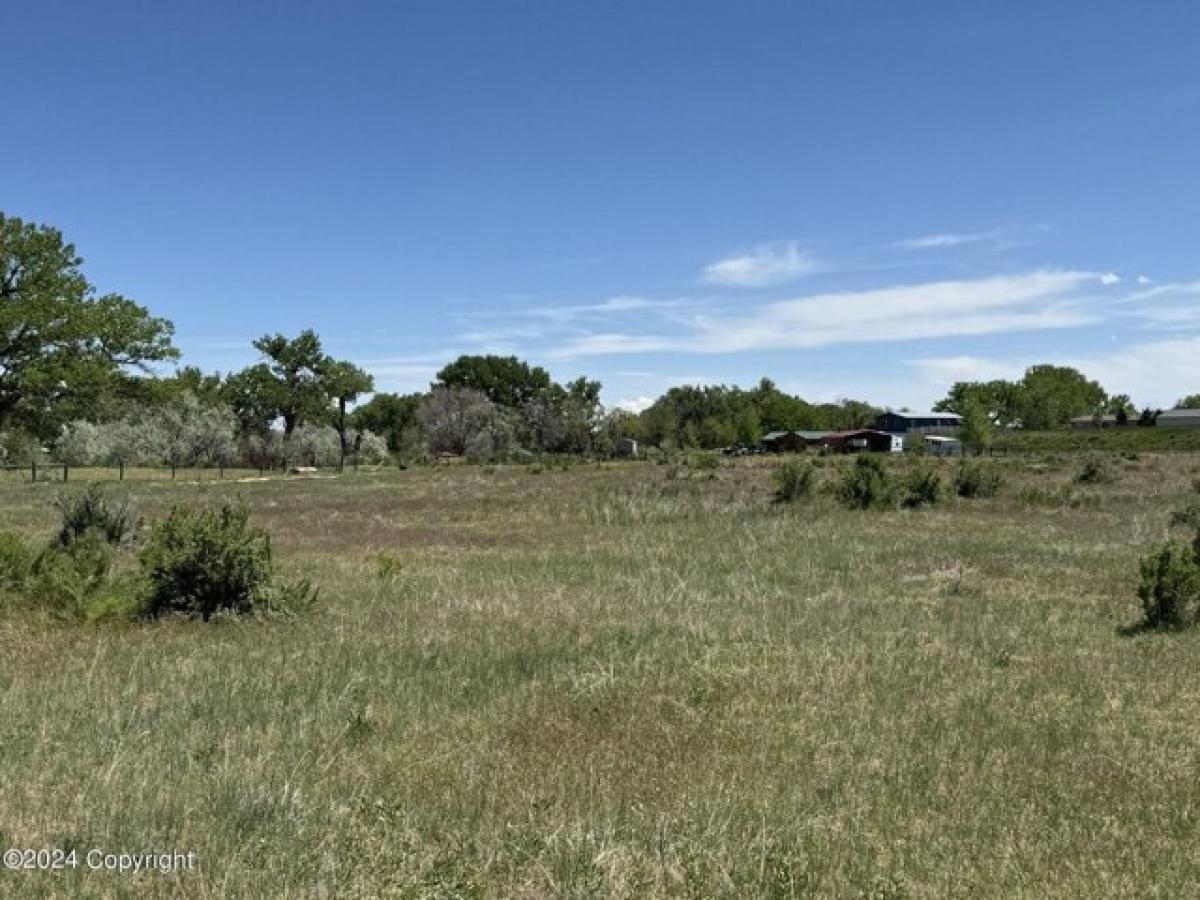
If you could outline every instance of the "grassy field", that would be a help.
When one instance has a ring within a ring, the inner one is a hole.
[[[297,620],[72,624],[19,608],[0,612],[0,847],[195,852],[199,869],[180,873],[0,872],[0,896],[37,897],[1011,897],[1189,896],[1199,879],[1200,633],[1137,633],[1136,561],[1146,544],[1163,536],[1168,509],[1200,470],[1200,457],[1173,454],[1120,462],[1117,481],[1092,487],[1072,484],[1078,460],[998,459],[1009,480],[1003,496],[911,512],[851,512],[825,497],[788,506],[771,502],[770,460],[744,460],[715,470],[633,463],[568,468],[445,466],[306,479],[130,480],[124,487],[151,518],[173,503],[241,496],[271,533],[287,569],[320,585],[319,607]],[[0,526],[41,538],[53,529],[55,484],[0,484]]]

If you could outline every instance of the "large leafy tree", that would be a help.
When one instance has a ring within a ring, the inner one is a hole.
[[[61,422],[82,410],[104,409],[120,395],[137,395],[137,371],[147,371],[151,363],[176,358],[179,352],[171,345],[173,327],[169,321],[151,316],[145,308],[118,294],[99,295],[81,271],[82,259],[57,229],[0,214],[0,429],[16,424],[43,436],[55,435]]]
[[[481,392],[494,404],[516,409],[551,387],[551,379],[547,371],[540,367],[533,367],[514,356],[505,357],[493,355],[463,355],[443,368],[438,374],[438,384],[445,387],[469,389]]]
[[[1023,385],[1019,382],[995,380],[987,382],[955,382],[948,395],[934,406],[934,411],[949,411],[965,416],[968,410],[980,407],[985,410],[992,423],[1005,429],[1020,424],[1023,411]]]
[[[311,330],[305,330],[293,339],[280,334],[266,335],[253,342],[253,346],[265,357],[265,361],[234,374],[227,381],[226,394],[245,430],[263,433],[275,419],[283,419],[285,436],[290,436],[301,423],[326,420],[329,412],[329,395],[326,383],[326,372],[330,362],[323,350],[319,337]]]
[[[1066,425],[1072,417],[1091,414],[1103,407],[1107,398],[1106,392],[1097,382],[1089,380],[1077,369],[1050,365],[1038,365],[1028,368],[1021,382],[1021,420],[1024,428],[1032,430],[1055,429]]]
[[[350,417],[352,426],[361,431],[370,431],[385,437],[390,451],[394,453],[400,453],[412,436],[412,432],[418,427],[417,410],[423,398],[422,394],[375,393],[368,402],[355,407]]]
[[[1200,408],[1200,394],[1193,394],[1180,398],[1175,405],[1175,409],[1193,409]]]

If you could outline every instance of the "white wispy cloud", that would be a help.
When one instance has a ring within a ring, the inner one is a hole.
[[[815,256],[803,249],[798,241],[782,241],[759,245],[748,252],[721,259],[704,267],[704,278],[709,283],[726,287],[747,288],[759,288],[777,285],[798,279],[819,269],[819,263]]]
[[[956,280],[847,292],[825,293],[771,303],[750,311],[719,315],[695,314],[682,319],[682,333],[653,335],[629,332],[608,332],[569,339],[555,351],[559,357],[669,350],[704,353],[732,353],[756,350],[814,347],[848,343],[868,343],[1071,327],[1098,320],[1098,310],[1089,307],[1082,289],[1101,283],[1098,273],[1039,269],[1030,273],[973,280]]]
[[[942,249],[997,240],[1000,236],[1000,232],[994,231],[974,233],[942,233],[926,235],[905,239],[894,242],[894,246],[907,250]]]
[[[1109,349],[1099,352],[1030,357],[991,358],[974,356],[917,359],[909,362],[924,378],[930,391],[941,397],[952,382],[962,380],[1018,379],[1029,365],[1047,362],[1076,368],[1090,378],[1098,380],[1109,392],[1129,394],[1138,404],[1167,407],[1181,396],[1200,390],[1200,335],[1183,338],[1135,343],[1115,350]]]
[[[1119,275],[1113,272],[1105,272],[1100,277],[1100,283],[1107,286],[1112,285],[1119,283],[1121,279]]]
[[[615,408],[622,409],[634,413],[640,413],[651,406],[655,401],[656,398],[644,395],[631,398],[621,398],[614,404]]]

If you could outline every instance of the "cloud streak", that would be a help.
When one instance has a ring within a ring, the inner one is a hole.
[[[1095,304],[1089,305],[1083,289],[1101,285],[1099,274],[1079,271],[1039,270],[1023,274],[972,280],[955,280],[845,292],[826,293],[770,303],[744,313],[718,315],[696,314],[680,318],[682,333],[667,335],[621,332],[593,334],[570,339],[554,352],[559,357],[666,351],[705,353],[732,353],[761,350],[816,347],[853,343],[871,343],[1072,327],[1100,320]]]
[[[979,233],[942,233],[926,235],[896,241],[893,245],[901,249],[913,251],[951,248],[971,244],[994,241],[1000,238],[999,232],[992,231]]]
[[[705,267],[704,278],[708,283],[725,287],[744,288],[759,288],[773,286],[796,280],[818,270],[819,264],[816,258],[803,249],[797,241],[786,241],[760,245],[749,252],[721,259]]]

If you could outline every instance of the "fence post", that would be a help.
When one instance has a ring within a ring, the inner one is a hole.
[[[223,479],[224,477],[225,467],[223,459],[219,464],[219,478]]]
[[[358,457],[357,452],[353,457],[353,469],[356,473],[358,470]]]
[[[67,483],[69,479],[69,465],[64,463],[63,466],[63,482]]]
[[[174,480],[176,476],[176,463],[174,459],[172,459],[170,464],[171,472],[171,479]]]
[[[122,458],[119,461],[119,480],[123,482],[125,475],[125,462]]]
[[[31,460],[31,482],[36,483],[37,479],[37,466],[36,459]]]

